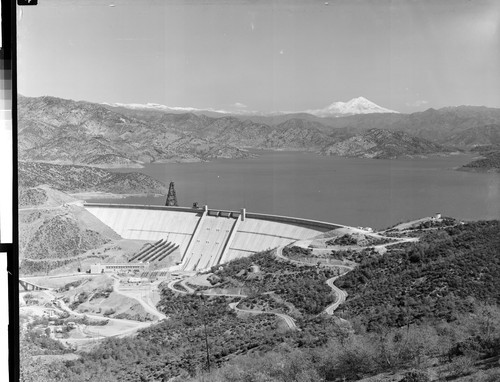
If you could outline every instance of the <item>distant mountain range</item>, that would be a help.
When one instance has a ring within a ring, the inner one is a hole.
[[[267,112],[263,112],[240,109],[231,111],[209,108],[203,109],[191,107],[171,107],[154,103],[141,104],[105,103],[103,105],[114,107],[138,110],[155,110],[170,113],[189,113],[202,114],[211,116],[232,115],[255,116],[277,116],[291,114],[299,114],[304,113],[319,117],[332,117],[361,114],[384,113],[397,113],[399,112],[384,108],[374,103],[363,97],[357,97],[345,102],[334,102],[325,108],[309,110],[298,112],[283,111]]]
[[[494,125],[489,125],[472,127],[462,131],[456,133],[449,137],[448,142],[453,145],[464,147],[473,146],[486,146],[491,145],[500,146],[500,124],[492,124]]]
[[[358,97],[351,100],[347,102],[335,102],[328,106],[322,109],[308,110],[304,112],[319,117],[326,117],[339,116],[363,114],[384,113],[399,113],[396,111],[391,110],[381,107],[374,103],[363,97]]]
[[[344,112],[371,113],[322,117],[308,113],[281,114],[272,116],[246,115],[225,115],[211,116],[200,113],[171,112],[157,107],[144,108],[107,105],[49,97],[32,98],[20,96],[18,104],[19,118],[19,158],[26,161],[40,161],[64,164],[82,164],[106,167],[136,167],[146,163],[206,161],[218,158],[243,158],[251,156],[247,149],[284,149],[313,151],[325,155],[358,156],[372,158],[389,158],[449,152],[455,148],[466,150],[482,145],[498,145],[500,133],[500,109],[469,106],[452,107],[409,114],[396,113],[380,107],[361,97],[346,103],[335,103],[326,108],[333,113]]]
[[[19,122],[19,155],[21,160],[44,161],[65,164],[84,164],[111,167],[115,166],[128,167],[139,166],[143,163],[158,162],[179,162],[209,160],[216,158],[233,158],[248,157],[247,153],[235,147],[224,144],[215,145],[184,128],[195,129],[206,124],[209,118],[204,116],[198,117],[192,114],[167,114],[162,118],[154,120],[142,119],[112,111],[98,104],[81,101],[77,102],[53,97],[44,97],[34,98],[20,97],[18,104]]]

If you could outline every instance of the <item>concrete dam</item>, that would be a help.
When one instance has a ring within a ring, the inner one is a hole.
[[[202,271],[231,260],[265,250],[287,245],[296,241],[308,239],[322,233],[344,226],[336,224],[297,218],[246,212],[245,209],[238,211],[214,210],[207,207],[197,208],[112,204],[87,203],[83,206],[91,213],[125,239],[172,242],[178,247],[182,256],[182,261],[178,268],[184,271]]]

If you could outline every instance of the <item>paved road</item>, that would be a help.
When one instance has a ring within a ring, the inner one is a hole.
[[[71,273],[63,274],[48,276],[34,275],[36,276],[25,275],[27,276],[20,275],[19,277],[23,279],[38,278],[45,278],[49,279],[60,278],[76,276],[87,277],[95,277],[102,276],[102,274],[101,273],[97,274],[89,274],[82,272],[78,273]]]
[[[417,230],[433,230],[442,228],[446,228],[458,226],[464,223],[460,222],[456,224],[444,227],[434,227],[424,228],[420,229],[415,227],[418,223],[433,222],[441,222],[444,220],[441,218],[437,219],[430,217],[419,219],[412,221],[404,223],[399,224],[382,232],[386,232],[390,229],[394,230],[393,233],[397,232],[398,233],[411,232]]]
[[[333,315],[334,311],[342,304],[344,303],[348,295],[347,293],[334,285],[334,283],[341,275],[326,280],[327,285],[333,290],[337,297],[336,302],[326,307],[324,311],[329,315]],[[293,260],[282,255],[283,247],[278,247],[275,252],[277,257],[293,263],[297,263],[302,265],[315,266],[318,264],[316,263],[312,263],[304,262],[297,260]],[[401,238],[397,241],[376,246],[374,248],[382,249],[386,249],[387,246],[389,246],[406,242],[416,242],[420,239],[416,238]],[[321,263],[322,266],[325,266],[348,269],[348,272],[355,268],[347,265],[340,265],[324,263]],[[399,239],[397,238],[390,238],[393,239]],[[379,235],[377,236],[384,237]]]
[[[334,282],[341,276],[336,276],[326,280],[326,282],[337,296],[337,300],[332,304],[326,307],[324,311],[329,315],[333,315],[334,311],[342,304],[344,303],[348,295],[347,293],[334,285]],[[234,310],[252,314],[273,314],[283,319],[290,329],[297,330],[301,330],[296,325],[294,319],[286,314],[269,312],[257,310],[246,310],[238,308],[237,306],[241,300],[238,302],[229,303],[230,308]],[[177,293],[190,294],[196,292],[186,284],[185,278],[183,281],[173,280],[167,286],[168,288]],[[293,263],[309,266],[316,266],[318,263],[310,263],[288,258],[283,255],[283,247],[278,247],[275,252],[276,256],[281,259]],[[418,238],[405,238],[396,242],[375,246],[380,248],[404,242],[409,242],[418,241]],[[321,263],[322,266],[341,268],[351,271],[354,267],[348,265]],[[204,293],[203,294],[214,296],[243,297],[242,298],[248,297],[244,295],[224,294]],[[179,290],[174,288],[174,284],[178,282],[188,291]]]
[[[83,207],[83,200],[77,200],[75,201],[68,202],[57,206],[44,206],[26,207],[18,208],[19,211],[40,210],[44,210],[61,209],[61,208],[66,207],[70,205],[82,205]]]
[[[120,288],[120,279],[114,277],[114,283],[113,288],[114,292],[118,293],[126,297],[132,298],[139,302],[143,307],[146,311],[154,316],[159,320],[168,318],[162,313],[157,310],[155,305],[154,305],[149,297],[149,289],[145,290],[124,290]]]
[[[288,262],[297,264],[302,265],[311,266],[315,266],[319,263],[315,262],[314,263],[299,261],[301,260],[296,260],[285,257],[282,253],[283,249],[283,247],[278,247],[275,252],[275,255],[279,258]],[[349,271],[353,269],[353,267],[348,265],[339,264],[335,264],[323,263],[322,261],[321,265],[323,266],[341,268],[348,269]],[[331,250],[328,251],[331,252]]]
[[[248,295],[240,294],[224,294],[213,292],[207,291],[203,293],[206,296],[211,296],[215,297],[219,296],[230,297],[237,297],[246,298],[247,296]]]
[[[270,312],[258,310],[250,310],[238,308],[237,306],[241,301],[241,300],[238,302],[234,302],[229,304],[230,308],[236,311],[239,311],[244,313],[257,314],[271,314],[275,315],[284,320],[288,327],[293,330],[302,330],[296,326],[295,320],[291,317],[285,314],[280,313]]]
[[[103,327],[102,331],[98,331],[96,336],[93,332],[91,338],[69,338],[62,341],[63,342],[79,345],[90,343],[98,339],[113,337],[122,338],[134,334],[139,330],[150,326],[156,322],[140,322],[131,320],[111,318],[107,318],[99,315],[88,313],[81,313],[70,309],[62,299],[58,299],[61,309],[75,316],[84,318],[84,316],[102,321],[103,320],[109,320],[109,322],[106,326],[110,323],[118,326],[122,325],[127,327],[127,329],[120,330],[119,333],[105,336],[101,334],[108,328]],[[56,299],[56,296],[48,291],[43,291],[53,299]]]
[[[374,246],[372,247],[380,253],[378,254],[383,254],[387,251],[387,247],[399,244],[410,242],[415,242],[419,241],[419,238],[406,238],[398,240],[398,241],[380,245]]]
[[[331,287],[337,298],[336,302],[326,307],[324,311],[329,315],[333,315],[334,311],[340,306],[340,304],[344,303],[347,297],[347,292],[340,289],[334,285],[335,280],[341,276],[336,276],[326,280],[327,285]],[[278,247],[275,253],[278,258],[283,259],[290,262],[297,263],[304,265],[312,266],[316,266],[316,264],[313,264],[290,259],[282,255],[283,247]],[[327,266],[332,267],[348,269],[349,271],[353,269],[353,267],[345,265],[338,265],[334,264],[322,263],[323,266]]]
[[[180,289],[176,289],[173,285],[179,282],[179,280],[171,280],[167,285],[168,288],[173,291],[178,293],[185,294],[189,294],[189,292]],[[192,291],[191,293],[193,293]]]
[[[83,318],[85,316],[92,319],[109,321],[109,323],[100,330],[91,331],[87,329],[86,331],[88,335],[92,335],[92,338],[70,338],[62,340],[62,342],[81,346],[104,338],[114,337],[121,338],[135,334],[138,330],[146,328],[158,322],[158,320],[150,322],[141,322],[132,320],[112,318],[103,317],[102,315],[87,313],[81,313],[70,309],[62,299],[57,299],[54,293],[49,290],[43,290],[44,294],[48,296],[52,300],[58,300],[61,309],[75,316]],[[125,292],[117,288],[117,279],[115,278],[114,290],[123,295],[136,299],[147,311],[156,316],[159,320],[168,318],[151,306],[152,302],[143,300],[133,295],[129,295]],[[105,335],[103,334],[110,330],[105,327],[111,324],[117,326],[118,333],[109,335]],[[120,325],[124,327],[123,329],[119,329]]]
[[[230,308],[239,311],[252,314],[273,314],[284,320],[290,329],[295,330],[300,330],[296,325],[294,319],[286,314],[280,313],[269,312],[257,310],[246,310],[237,308],[237,306],[241,300],[238,302],[229,304]],[[180,280],[174,280],[169,282],[167,286],[170,289],[175,292],[185,294],[194,294],[195,290],[186,285],[186,280],[178,281]],[[241,297],[242,299],[248,297],[247,295],[237,294],[206,293],[204,290],[201,294],[208,296],[234,297]],[[174,288],[174,284],[178,282],[184,287],[188,290],[188,292]]]
[[[331,278],[326,281],[327,285],[333,290],[337,297],[337,301],[326,308],[325,307],[325,312],[330,315],[333,315],[334,311],[342,304],[344,303],[346,299],[348,294],[344,291],[334,285],[335,280],[339,278],[341,276],[336,276],[332,278]]]

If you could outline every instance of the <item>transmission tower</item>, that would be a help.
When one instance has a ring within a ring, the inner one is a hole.
[[[168,192],[165,206],[178,206],[177,197],[176,199],[176,194],[174,186],[174,182],[170,182],[169,188]]]

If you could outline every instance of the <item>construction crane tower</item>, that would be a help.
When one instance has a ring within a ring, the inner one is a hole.
[[[170,182],[169,188],[168,192],[165,206],[178,206],[177,197],[176,199],[176,194],[174,186],[174,182]]]

